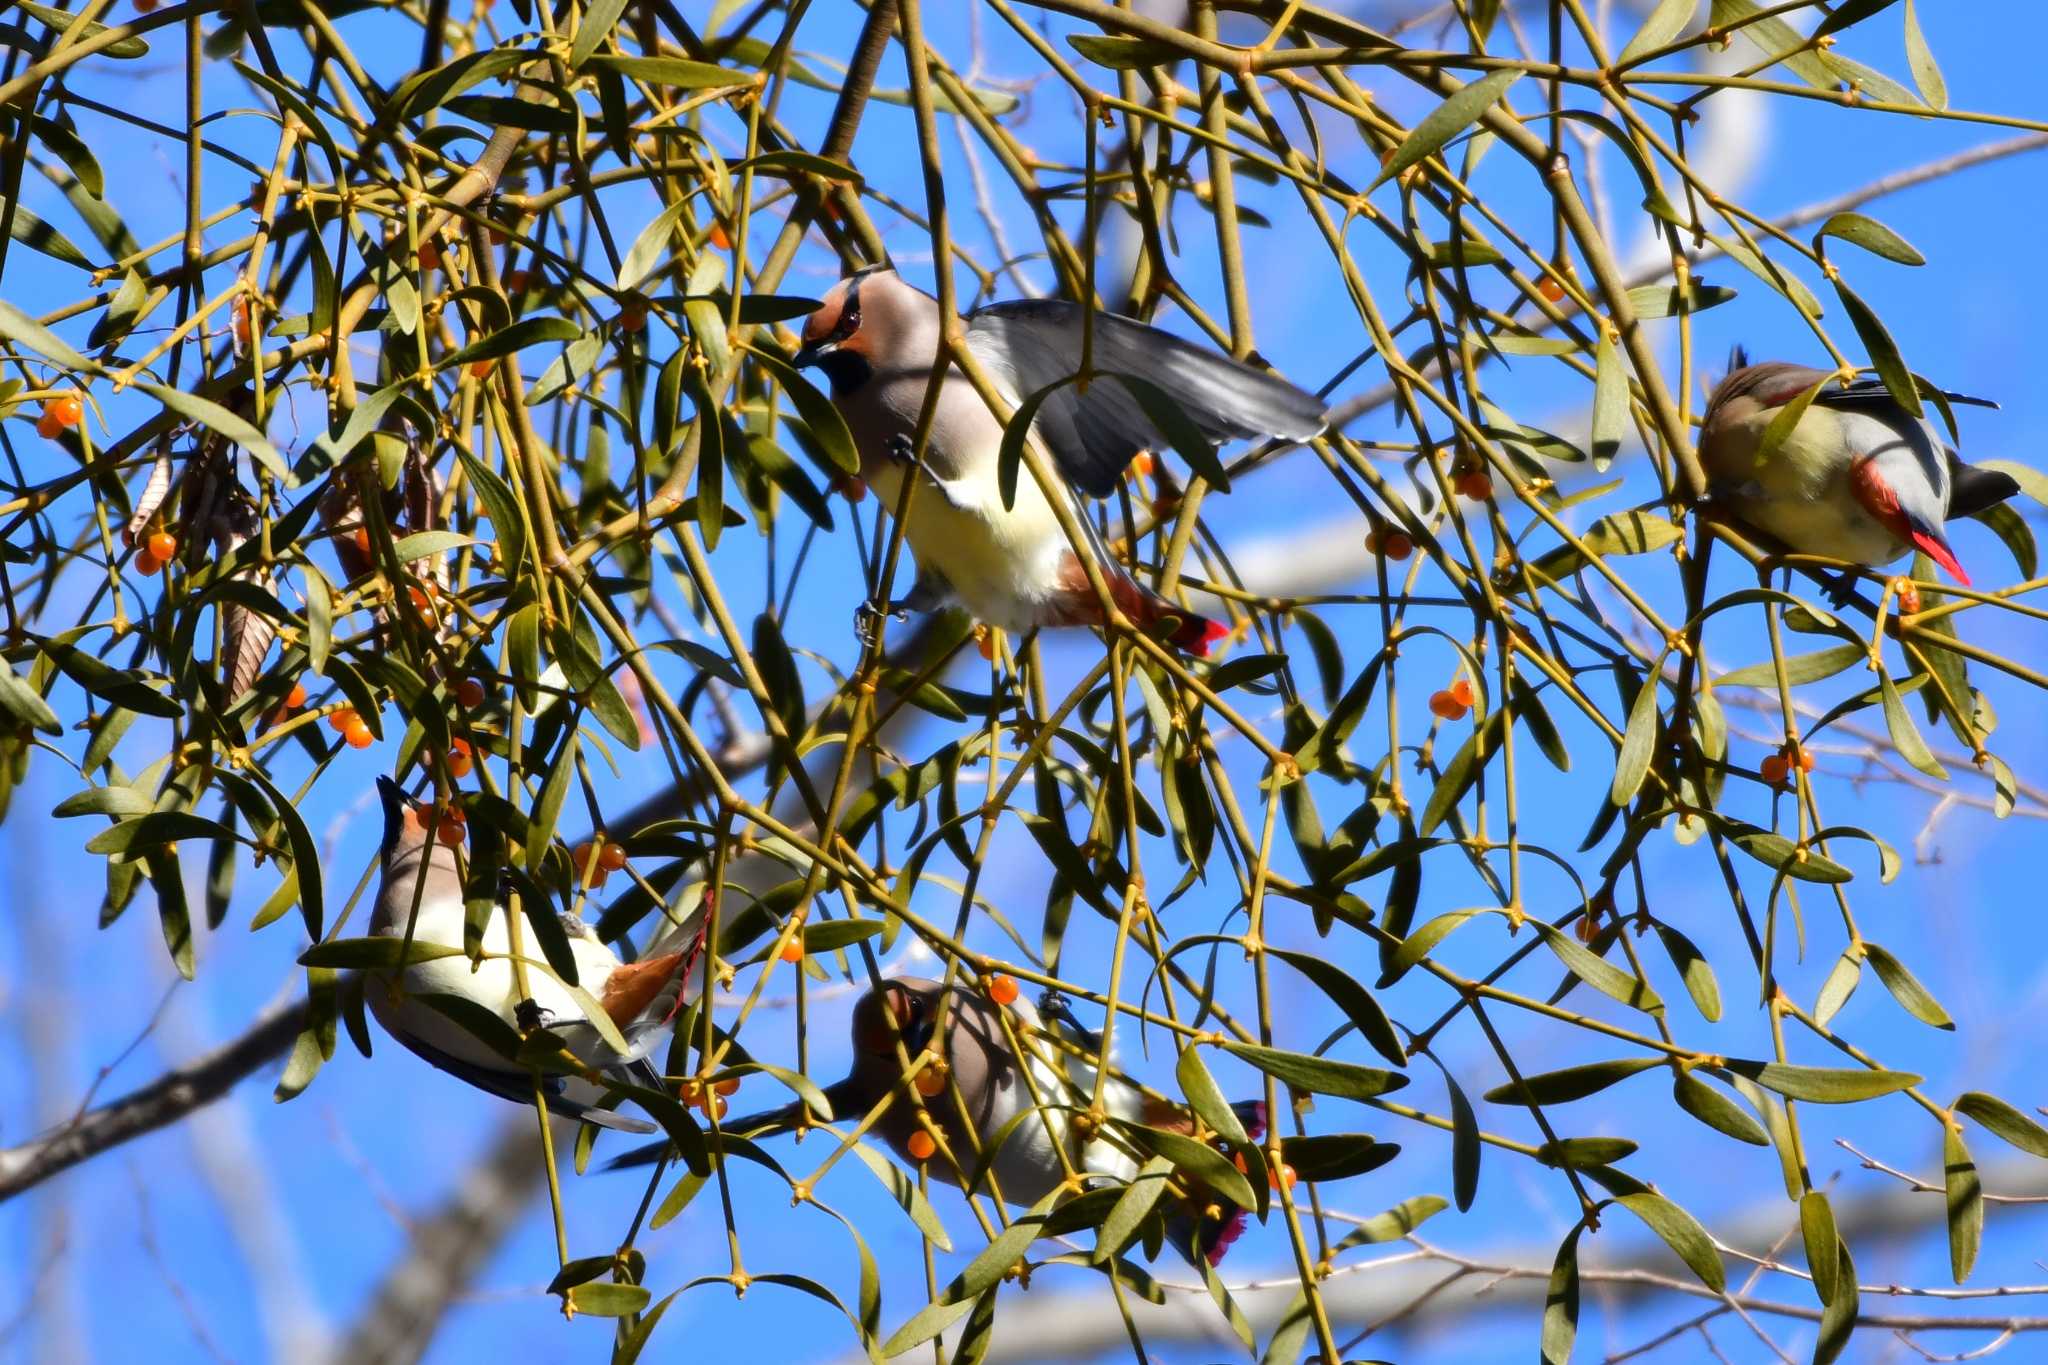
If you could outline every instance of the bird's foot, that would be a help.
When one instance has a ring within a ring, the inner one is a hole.
[[[1847,570],[1831,576],[1821,576],[1820,581],[1825,599],[1837,611],[1847,610],[1852,604],[1860,578]]]
[[[872,646],[879,641],[885,618],[892,617],[898,620],[907,619],[906,604],[901,602],[887,602],[878,604],[870,600],[863,602],[856,608],[854,626],[856,635],[863,646]]]
[[[519,1001],[514,1007],[515,1023],[522,1033],[530,1033],[546,1028],[552,1021],[552,1014],[530,997]]]
[[[885,442],[885,453],[890,459],[905,465],[919,465],[911,436],[900,432],[891,435]]]

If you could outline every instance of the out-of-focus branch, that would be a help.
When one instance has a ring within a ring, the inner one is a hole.
[[[1377,1324],[1399,1317],[1406,1328],[1439,1329],[1483,1311],[1540,1312],[1556,1248],[1548,1245],[1490,1249],[1470,1256],[1420,1245],[1338,1270],[1321,1287],[1331,1319],[1354,1325]],[[1136,1331],[1150,1346],[1170,1342],[1237,1343],[1202,1285],[1170,1284],[1164,1306],[1127,1298],[1121,1303],[1089,1286],[1058,1294],[1035,1293],[1029,1314],[998,1313],[984,1361],[1015,1362],[1085,1359],[1114,1349]],[[1597,1256],[1598,1246],[1590,1239],[1581,1249],[1581,1281],[1606,1286],[1610,1302],[1673,1290],[1727,1302],[1687,1277],[1661,1243],[1625,1243],[1613,1257]],[[1923,1236],[1942,1226],[1940,1204],[1925,1194],[1901,1189],[1836,1204],[1837,1227],[1846,1242],[1860,1251],[1867,1243]],[[1275,1329],[1301,1291],[1291,1266],[1245,1277],[1251,1284],[1233,1291],[1233,1299],[1263,1339]],[[2048,1330],[2048,1317],[1867,1312],[1858,1320],[1865,1325],[1898,1329]],[[1763,1257],[1797,1213],[1777,1202],[1728,1219],[1723,1244]],[[2048,1163],[2023,1163],[1985,1170],[1985,1186],[2020,1195],[2048,1192]],[[1731,1297],[1745,1311],[1817,1320],[1819,1309],[1804,1301],[1788,1303],[1744,1294]],[[1997,1297],[1997,1289],[1919,1292],[1892,1284],[1866,1286],[1865,1294],[1928,1298]]]
[[[401,1365],[421,1359],[453,1299],[465,1289],[520,1219],[540,1189],[544,1158],[529,1113],[509,1112],[498,1128],[487,1151],[436,1211],[414,1222],[405,1253],[391,1265],[356,1316],[354,1326],[327,1357],[338,1365]],[[573,1125],[560,1122],[558,1142],[567,1141]]]
[[[192,1063],[173,1070],[135,1092],[100,1107],[43,1136],[0,1153],[0,1202],[94,1156],[158,1129],[219,1098],[242,1079],[284,1054],[306,1025],[307,1007],[300,999],[268,1010],[243,1035]]]

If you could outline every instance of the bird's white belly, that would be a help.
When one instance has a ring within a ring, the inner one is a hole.
[[[1896,561],[1909,548],[1866,511],[1851,488],[1851,471],[1859,454],[1809,412],[1785,443],[1779,457],[1752,474],[1732,501],[1742,519],[1775,537],[1799,553],[1824,556],[1873,567]],[[1758,440],[1770,414],[1762,415],[1755,424]]]
[[[388,1031],[404,1031],[429,1046],[475,1065],[506,1070],[508,1061],[445,1014],[415,997],[435,994],[458,995],[494,1013],[510,1027],[518,1028],[518,1004],[530,994],[546,1021],[580,1059],[595,1065],[611,1065],[623,1060],[590,1025],[576,997],[538,959],[538,950],[527,935],[526,992],[522,992],[509,955],[510,941],[501,907],[490,917],[482,940],[487,958],[475,964],[461,954],[412,964],[397,973],[371,972],[365,983],[366,1001]],[[421,907],[413,941],[461,949],[463,916],[460,903]],[[596,967],[579,955],[579,975],[588,978]],[[603,984],[585,979],[579,982],[586,992]]]

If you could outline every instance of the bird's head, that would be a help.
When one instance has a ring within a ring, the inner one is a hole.
[[[415,864],[423,854],[431,860],[436,856],[452,865],[455,860],[454,836],[440,837],[439,822],[433,820],[432,808],[410,798],[395,780],[380,775],[377,785],[385,816],[380,858],[387,876],[402,866]]]
[[[884,982],[881,987],[862,996],[854,1008],[850,1029],[857,1059],[884,1058],[894,1062],[896,1040],[900,1036],[907,1053],[914,1057],[930,1043],[938,1000],[943,990],[941,983],[917,978],[898,978]]]
[[[835,394],[847,393],[864,383],[876,367],[877,342],[898,333],[899,294],[914,293],[885,265],[865,267],[835,284],[825,295],[819,307],[806,319],[801,336],[802,343],[792,362],[799,368],[814,366],[824,369]]]

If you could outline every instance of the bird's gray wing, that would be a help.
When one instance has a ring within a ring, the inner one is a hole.
[[[1814,401],[1825,406],[1846,409],[1874,410],[1886,414],[1886,420],[1908,420],[1909,416],[1899,406],[1881,379],[1875,376],[1864,376],[1844,385],[1837,384],[1821,390]],[[1991,400],[1955,393],[1943,392],[1942,397],[1951,404],[1962,404],[1996,409],[1999,405]],[[1769,400],[1775,403],[1788,401],[1820,377],[1821,371],[1802,371],[1805,377],[1800,386]]]
[[[404,1046],[437,1068],[485,1092],[518,1104],[532,1103],[532,1080],[529,1073],[499,1071],[469,1063],[406,1035],[393,1034]],[[642,1135],[660,1131],[655,1124],[582,1103],[565,1095],[561,1076],[542,1076],[542,1096],[550,1112],[623,1133]]]
[[[1325,430],[1325,407],[1319,399],[1282,379],[1147,325],[1111,313],[1094,315],[1092,364],[1099,377],[1084,390],[1071,384],[1054,391],[1038,410],[1033,427],[1066,479],[1091,497],[1109,496],[1130,460],[1141,450],[1165,450],[1169,444],[1126,387],[1101,375],[1128,374],[1165,392],[1210,442],[1269,436],[1304,442]],[[1022,399],[1074,375],[1081,359],[1084,310],[1073,302],[1026,300],[989,305],[968,315],[966,341],[981,360],[1007,380]]]

